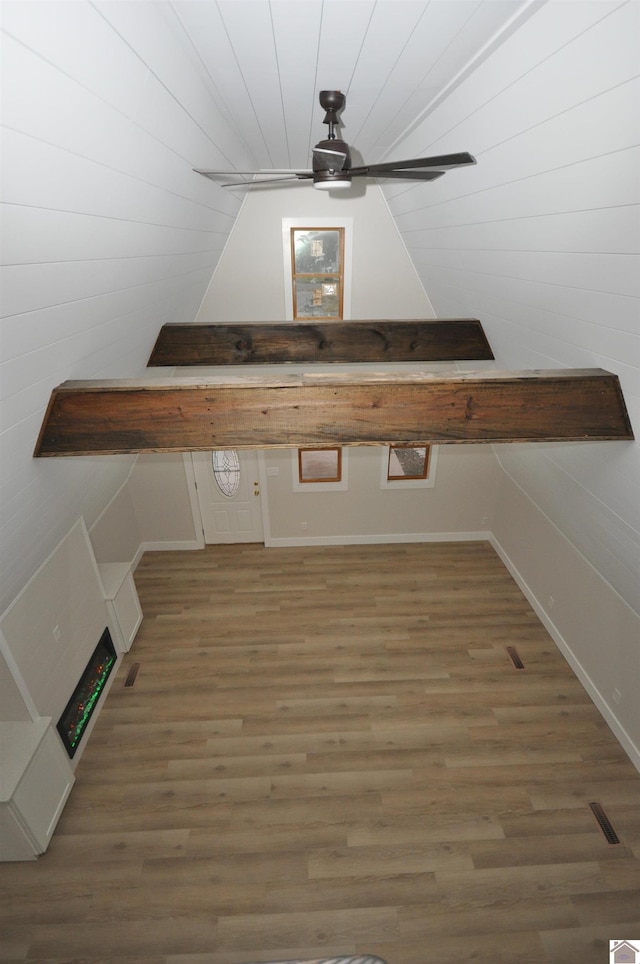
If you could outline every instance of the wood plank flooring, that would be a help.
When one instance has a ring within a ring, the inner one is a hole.
[[[132,650],[124,660],[76,771],[77,781],[47,853],[34,863],[0,865],[0,959],[4,962],[151,964],[239,964],[370,952],[393,964],[605,964],[610,939],[640,939],[640,778],[491,547],[485,543],[273,549],[256,545],[210,547],[201,552],[149,553],[135,573],[145,618]],[[621,841],[608,844],[588,806],[601,802]],[[516,669],[505,647],[514,645],[526,668]],[[123,686],[133,663],[140,664],[134,687]]]

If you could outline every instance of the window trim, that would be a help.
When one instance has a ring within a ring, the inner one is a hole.
[[[348,490],[348,448],[341,446],[303,446],[292,450],[292,480],[294,492],[316,493],[323,492],[336,492]],[[304,482],[300,481],[300,452],[306,449],[315,450],[325,448],[338,451],[341,474],[340,481],[329,481],[324,479],[316,481],[308,480]]]
[[[298,448],[298,480],[301,485],[315,484],[320,482],[333,483],[338,483],[342,481],[342,448],[338,446],[329,448],[319,447],[310,447]],[[335,478],[318,476],[317,478],[303,478],[303,455],[307,452],[335,452],[337,456],[337,473]]]
[[[328,320],[344,320],[344,262],[345,228],[338,226],[321,226],[315,225],[307,227],[291,227],[290,232],[292,303],[293,320],[311,321]],[[297,231],[314,232],[338,232],[339,240],[339,263],[338,270],[331,272],[297,272],[294,236]],[[297,315],[297,283],[313,277],[325,279],[320,285],[323,289],[326,285],[336,284],[338,290],[338,315]]]
[[[428,479],[431,453],[431,447],[428,443],[423,446],[416,446],[405,443],[388,446],[387,471],[387,481],[398,481],[423,480]],[[390,475],[391,459],[393,451],[399,449],[425,449],[424,468],[422,472],[418,475]]]
[[[390,446],[384,446],[381,462],[380,488],[388,490],[403,490],[421,488],[431,488],[435,486],[438,454],[438,446],[427,443],[420,445],[409,444],[404,445]],[[388,466],[391,447],[424,448],[427,444],[429,452],[427,476],[423,478],[408,477],[391,479],[388,478]]]
[[[291,229],[336,228],[344,228],[344,245],[342,305],[342,320],[350,320],[351,316],[353,248],[353,217],[338,217],[326,218],[309,216],[304,218],[282,218],[283,270],[285,314],[286,320],[294,321],[292,273],[292,258]],[[315,319],[309,319],[310,324]]]

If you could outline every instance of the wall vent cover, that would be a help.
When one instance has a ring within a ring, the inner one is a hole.
[[[140,667],[140,663],[138,662],[133,664],[132,664],[130,668],[124,683],[125,688],[133,687],[135,683]]]
[[[620,841],[609,819],[600,803],[592,801],[589,805],[606,839],[609,844],[619,844]]]
[[[516,647],[512,646],[507,646],[506,650],[513,663],[514,667],[519,670],[524,670],[525,666],[522,660],[517,651]]]

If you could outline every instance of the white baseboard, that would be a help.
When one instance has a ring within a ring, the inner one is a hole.
[[[147,541],[142,544],[142,551],[186,551],[204,548],[197,539],[193,540],[159,541]]]
[[[493,547],[518,585],[547,631],[554,641],[625,751],[636,769],[640,772],[640,749],[627,732],[589,675],[575,655],[570,645],[504,548],[496,537],[491,532],[488,537]]]
[[[202,549],[205,546],[198,540],[184,540],[180,541],[148,541],[141,543],[132,561],[131,566],[133,572],[139,564],[141,559],[145,552],[164,551],[189,551]]]
[[[411,533],[352,535],[318,536],[265,538],[265,547],[331,546],[403,543],[419,543],[473,541],[489,541],[492,535],[487,531],[467,532]]]

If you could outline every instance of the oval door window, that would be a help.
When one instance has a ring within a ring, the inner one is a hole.
[[[240,484],[240,465],[238,455],[235,450],[224,450],[212,452],[212,464],[214,477],[217,485],[222,494],[229,498],[233,498],[237,495]]]

